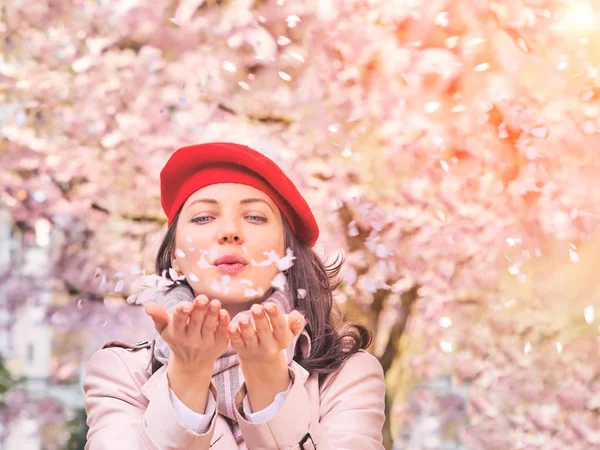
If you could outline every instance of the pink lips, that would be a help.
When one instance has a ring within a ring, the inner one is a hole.
[[[245,268],[247,264],[247,260],[240,255],[232,254],[228,254],[216,259],[213,264],[219,272],[226,274],[233,275],[240,273]]]

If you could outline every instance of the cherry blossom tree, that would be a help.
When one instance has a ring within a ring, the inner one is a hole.
[[[599,8],[593,2],[546,0],[470,1],[282,0],[200,0],[132,2],[22,2],[4,11],[0,90],[2,96],[1,199],[31,241],[41,224],[52,224],[53,285],[61,302],[49,311],[49,320],[65,329],[90,335],[86,355],[116,333],[136,337],[152,328],[136,306],[126,301],[138,292],[140,278],[152,274],[154,256],[167,225],[159,203],[158,173],[170,154],[182,145],[217,139],[246,143],[276,160],[304,191],[322,227],[320,253],[343,251],[347,257],[338,303],[375,329],[374,353],[382,360],[388,383],[387,445],[395,441],[399,448],[600,448],[597,388],[600,383],[595,262],[600,193],[598,182]],[[36,284],[15,287],[13,296],[35,295]],[[56,367],[67,365],[73,354],[67,351]]]

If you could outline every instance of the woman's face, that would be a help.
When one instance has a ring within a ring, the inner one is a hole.
[[[182,272],[196,295],[205,294],[210,299],[219,299],[226,309],[242,310],[236,307],[262,297],[271,288],[271,282],[279,271],[272,259],[284,257],[285,251],[283,225],[280,211],[267,194],[253,187],[241,184],[225,183],[211,185],[198,190],[189,197],[183,206],[178,220],[176,232],[175,253],[172,257],[172,266]],[[222,261],[218,260],[228,256],[233,259]]]

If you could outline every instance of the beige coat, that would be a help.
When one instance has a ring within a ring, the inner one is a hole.
[[[246,392],[243,384],[235,396],[237,419],[245,441],[237,444],[223,416],[215,414],[206,433],[199,434],[188,428],[178,419],[170,400],[165,364],[151,376],[153,345],[145,341],[134,345],[112,340],[93,354],[87,365],[83,385],[88,427],[86,450],[196,450],[263,449],[378,450],[383,449],[382,440],[385,388],[383,370],[377,359],[367,352],[361,351],[351,356],[338,372],[328,376],[322,386],[318,385],[317,375],[309,375],[307,371],[294,361],[290,364],[290,373],[293,383],[284,404],[274,417],[264,423],[254,424],[244,420],[242,402]],[[216,387],[211,383],[210,388],[218,403]]]

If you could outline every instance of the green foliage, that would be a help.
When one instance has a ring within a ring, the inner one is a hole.
[[[6,366],[6,361],[3,355],[0,353],[0,409],[3,409],[7,407],[7,405],[4,401],[3,396],[16,386],[25,382],[25,377],[13,377]]]
[[[87,417],[85,409],[82,407],[75,410],[75,416],[70,420],[66,422],[66,428],[69,433],[69,438],[62,450],[84,450],[88,428],[86,421]]]

